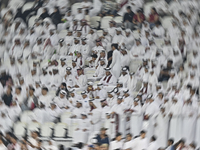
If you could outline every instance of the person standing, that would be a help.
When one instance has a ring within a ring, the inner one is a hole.
[[[133,142],[133,146],[131,147],[135,150],[143,150],[148,148],[148,143],[149,145],[148,140],[146,137],[146,131],[142,130],[140,133],[140,136],[139,137],[134,139]]]
[[[89,134],[90,124],[90,120],[88,118],[86,113],[84,112],[82,112],[81,115],[81,119],[78,120],[78,126],[74,132],[73,135],[73,139],[74,141],[72,142],[76,143],[80,142],[85,143],[87,143],[87,141]]]
[[[117,133],[115,140],[110,143],[110,148],[108,149],[113,150],[117,150],[118,148],[118,150],[123,148],[122,135],[121,133]]]
[[[198,110],[197,120],[196,129],[196,133],[200,133],[200,101],[198,101],[198,108],[197,112]],[[200,147],[200,142],[199,144],[200,138],[200,134],[196,134],[195,142],[197,143],[197,147]]]
[[[110,66],[111,69],[113,74],[116,78],[119,78],[121,69],[120,70],[121,66],[121,55],[119,51],[118,50],[118,44],[112,44],[111,47],[113,51],[112,62]]]
[[[186,140],[186,144],[189,144],[194,141],[195,136],[195,130],[197,114],[197,110],[193,105],[191,99],[188,99],[184,104],[182,110],[182,137]],[[196,133],[199,134],[197,131]]]
[[[169,113],[169,117],[171,117],[169,131],[169,138],[173,138],[176,143],[179,139],[180,141],[181,135],[181,129],[182,123],[181,125],[182,120],[181,116],[182,106],[178,101],[177,97],[173,97],[172,102],[171,109],[170,107]]]
[[[6,92],[7,93],[3,94],[2,99],[4,101],[5,105],[7,105],[9,108],[12,102],[13,95],[12,94],[12,88],[10,87],[8,87]]]
[[[132,11],[130,6],[127,6],[127,13],[125,13],[125,15],[123,17],[123,22],[125,26],[126,30],[127,28],[132,30],[133,26],[132,20],[134,15],[133,11]]]
[[[155,120],[155,125],[154,123],[155,129],[155,134],[157,138],[157,144],[160,146],[158,147],[163,147],[167,146],[167,140],[168,130],[168,126],[169,118],[165,110],[165,107],[161,107],[160,110],[160,111],[156,117]]]
[[[142,108],[141,106],[138,98],[135,98],[134,101],[134,103],[130,109],[131,115],[130,122],[131,120],[131,127],[130,125],[131,134],[135,136],[139,135],[140,129],[141,131],[142,119],[143,119],[142,116]]]
[[[100,104],[99,100],[97,99],[94,100],[93,98],[92,101],[91,99],[89,103],[91,110],[90,108],[90,112],[87,114],[90,115],[91,122],[90,120],[91,126],[91,131],[90,133],[96,132],[100,130],[101,126],[101,109],[99,108]]]

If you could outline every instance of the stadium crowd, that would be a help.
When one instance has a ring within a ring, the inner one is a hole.
[[[0,129],[0,150],[62,150],[66,149],[125,150],[196,150],[200,148],[200,108],[199,91],[200,53],[199,49],[200,43],[200,0],[154,0],[150,2],[143,0],[83,0],[75,11],[73,9],[76,4],[71,5],[70,0],[35,0],[31,7],[24,8],[29,3],[22,0],[1,0],[0,29]],[[16,131],[15,125],[20,122],[29,125],[36,122],[42,127],[46,122],[55,124],[62,123],[67,126],[66,133],[63,138],[72,140],[71,147],[57,146],[55,138],[55,130],[46,142],[42,138],[41,130],[30,130],[22,137],[15,135]],[[121,22],[117,22],[111,19],[104,24],[100,23],[107,17],[121,18]],[[26,112],[31,112],[29,118],[24,121],[22,117]],[[101,18],[96,27],[92,20],[96,17]],[[147,7],[151,4],[148,13]],[[104,25],[109,27],[103,29]]]

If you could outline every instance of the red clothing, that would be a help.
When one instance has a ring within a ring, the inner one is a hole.
[[[139,19],[136,13],[133,17],[134,20],[135,18],[136,22],[139,22]],[[145,19],[145,18],[144,14],[140,14],[140,18],[143,22]]]
[[[149,21],[150,23],[154,23],[155,21],[155,17],[159,15],[157,14],[150,14],[149,17]]]

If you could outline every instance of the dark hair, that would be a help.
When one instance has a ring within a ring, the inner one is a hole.
[[[169,63],[173,64],[173,60],[168,60]]]
[[[8,90],[9,88],[12,92],[12,87],[8,86]]]
[[[17,89],[21,91],[23,89],[21,87],[17,87]]]
[[[83,145],[83,143],[79,142],[76,146],[77,148],[82,149]]]
[[[45,7],[45,8],[42,9],[45,10],[48,14],[48,8]]]
[[[115,49],[118,49],[118,44],[117,43],[113,43],[111,46],[111,47],[115,47]]]
[[[128,133],[127,136],[131,136],[132,138],[132,134],[130,133]]]
[[[87,9],[84,11],[88,14],[89,13],[89,9]]]
[[[131,7],[129,6],[127,6],[127,9],[131,10]]]
[[[142,134],[146,133],[147,132],[143,130],[139,133]]]
[[[152,141],[156,141],[156,137],[154,136],[152,136],[151,139]]]
[[[31,86],[31,87],[28,88],[33,91],[34,92],[35,92],[35,88]]]
[[[122,134],[118,132],[116,135],[116,137],[123,135]]]
[[[172,138],[168,140],[170,143],[174,144],[174,140]]]
[[[142,13],[142,11],[143,10],[139,9],[138,8],[137,13]]]
[[[63,81],[62,86],[66,87],[66,82],[65,84]]]
[[[65,150],[64,145],[59,145],[59,150],[64,150],[64,148]]]
[[[154,24],[158,25],[161,25],[161,22],[159,20]]]
[[[47,87],[43,87],[42,90],[44,90],[48,92],[48,88]]]
[[[156,11],[155,7],[150,8],[153,10],[154,10],[155,13],[157,13],[157,9]]]
[[[16,140],[18,140],[18,138],[13,134],[12,133],[11,137]]]
[[[185,144],[185,139],[182,139],[178,142],[181,143]]]

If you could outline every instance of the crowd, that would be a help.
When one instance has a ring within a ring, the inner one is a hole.
[[[150,13],[146,14],[147,3],[143,0],[87,0],[83,0],[76,14],[72,13],[70,0],[36,0],[31,8],[24,10],[25,0],[1,0],[0,31],[0,131],[0,150],[31,150],[42,149],[49,150],[66,149],[63,145],[59,146],[50,138],[46,144],[41,140],[39,131],[31,131],[31,135],[19,138],[13,133],[13,126],[20,121],[20,116],[25,112],[30,111],[34,113],[26,124],[37,122],[41,125],[48,122],[60,123],[61,121],[67,125],[73,134],[68,138],[72,138],[72,146],[67,149],[124,150],[196,150],[200,148],[200,118],[199,81],[200,54],[199,50],[200,42],[200,0],[154,0]],[[110,19],[109,28],[101,28],[101,24],[93,29],[91,20],[95,15],[102,18],[106,16],[123,16],[120,24]],[[162,25],[166,17],[172,17],[167,27]],[[37,16],[33,25],[29,24],[29,18]],[[68,33],[64,38],[60,38],[60,34],[64,29]],[[60,118],[66,114],[71,114],[63,119]],[[78,124],[75,129],[71,128],[74,124]],[[98,30],[102,30],[102,35],[98,34]]]

